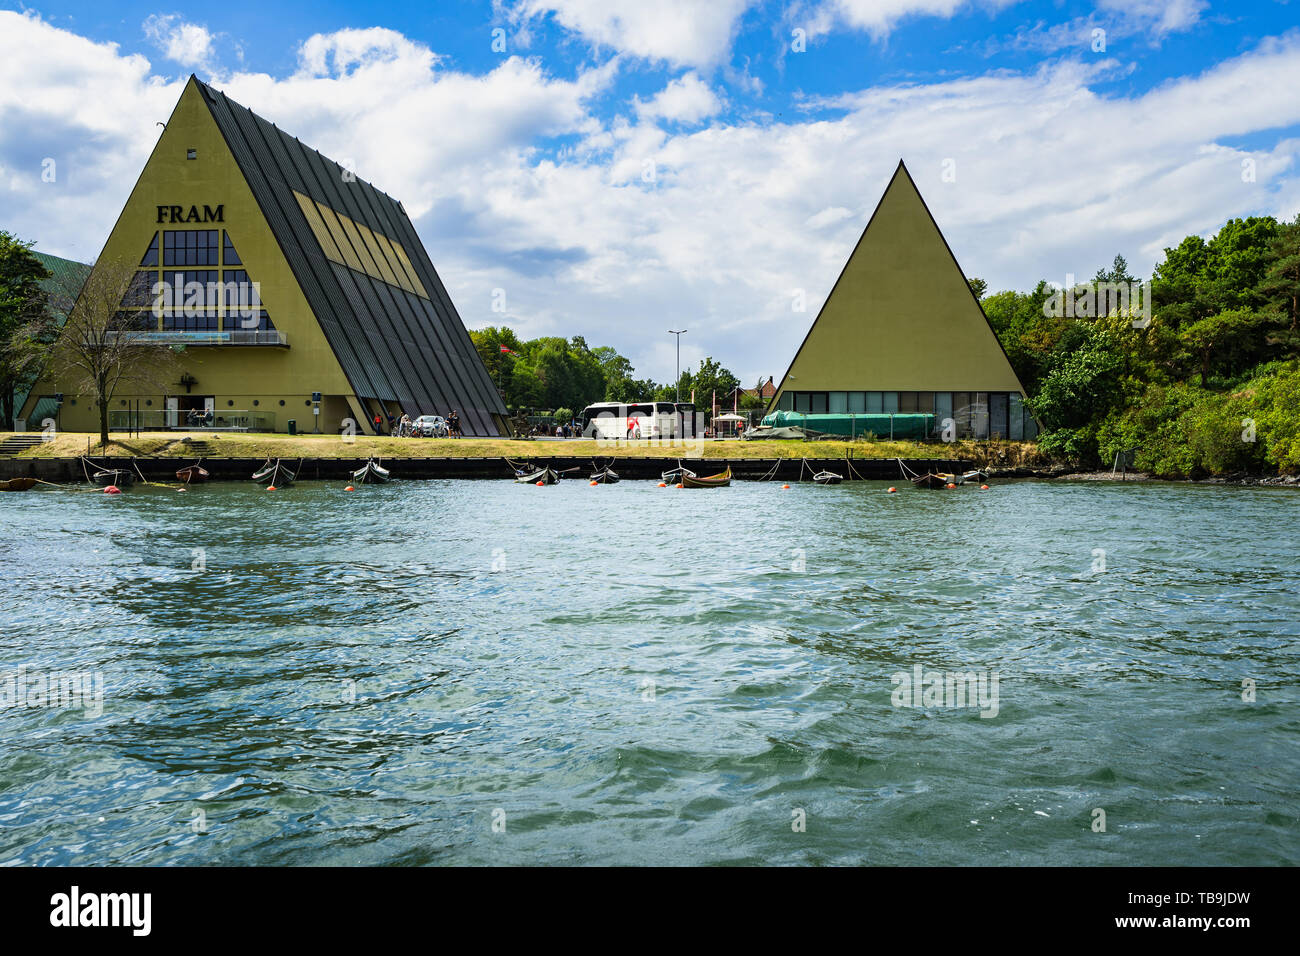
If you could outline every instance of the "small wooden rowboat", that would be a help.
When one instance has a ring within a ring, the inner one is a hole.
[[[31,489],[37,483],[37,479],[30,477],[21,477],[7,480],[0,480],[0,491],[25,491]]]
[[[135,480],[135,473],[126,469],[99,469],[90,476],[92,482],[102,487],[115,486],[121,488],[133,485]]]
[[[177,470],[176,475],[177,479],[187,484],[192,484],[206,482],[210,476],[208,471],[196,462],[195,464],[186,466]]]
[[[662,473],[662,480],[669,484],[674,484],[681,483],[686,476],[693,478],[697,477],[695,472],[685,468],[679,463],[678,467]]]
[[[680,483],[686,488],[703,488],[726,487],[731,483],[731,473],[729,465],[724,472],[712,476],[700,477],[690,474],[684,474]]]
[[[264,485],[282,487],[290,484],[295,480],[296,474],[281,462],[279,458],[273,460],[268,459],[265,464],[253,474],[252,480]]]
[[[352,473],[353,480],[356,484],[373,483],[385,483],[390,479],[391,475],[388,469],[383,468],[372,457],[359,469]]]
[[[617,483],[620,479],[617,473],[607,466],[595,472],[591,476],[591,480],[600,484]]]
[[[839,474],[824,470],[813,475],[813,481],[820,485],[837,485],[843,482],[843,476]]]
[[[549,485],[557,483],[562,475],[550,466],[532,471],[523,471],[517,472],[515,480],[519,483],[530,484],[544,483]]]

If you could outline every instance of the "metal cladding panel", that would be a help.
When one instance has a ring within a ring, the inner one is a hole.
[[[429,348],[443,351],[447,357],[440,364],[446,366],[450,381],[447,391],[460,394],[464,399],[457,404],[470,409],[497,409],[504,418],[506,411],[469,336],[439,282],[442,302],[434,300],[432,309],[421,309],[418,314],[425,315],[424,332]],[[320,201],[359,224],[385,235],[404,246],[415,270],[415,277],[427,289],[432,288],[426,276],[435,274],[426,253],[408,218],[401,211],[398,203],[360,180],[343,182],[340,167],[335,167],[341,175],[321,175],[323,190]],[[500,431],[487,412],[470,418],[471,426],[487,435],[497,435]],[[373,249],[356,249],[363,263],[373,259]],[[319,169],[328,166],[328,161],[316,154],[314,158]],[[423,277],[419,264],[422,260],[426,267]],[[354,237],[353,243],[361,245],[360,237]],[[379,274],[377,266],[371,275]]]
[[[451,341],[452,351],[465,363],[468,375],[476,384],[476,392],[482,407],[505,418],[508,413],[453,303],[407,217],[402,213],[398,223],[407,235],[399,237],[408,250],[418,276],[428,292],[436,323],[445,330]],[[497,433],[495,423],[491,433]]]
[[[352,278],[355,282],[371,321],[388,346],[386,353],[396,375],[400,377],[406,394],[413,403],[427,400],[429,393],[429,384],[418,368],[412,353],[416,351],[400,324],[400,318],[393,315],[386,309],[378,292],[383,283],[366,276],[352,273]]]
[[[447,376],[461,383],[460,393],[464,399],[459,409],[466,414],[462,417],[470,429],[484,429],[481,434],[494,434],[497,430],[480,392],[474,385],[473,377],[455,350],[439,344],[438,355],[447,369]],[[407,305],[419,315],[426,326],[437,329],[443,325],[435,318],[434,304],[427,299],[406,293]]]
[[[462,406],[463,420],[479,434],[494,434],[496,429],[480,390],[476,386],[474,377],[454,348],[448,343],[440,345],[439,353],[448,369],[449,375],[462,384],[461,393],[466,399]],[[407,294],[408,303],[421,317],[426,326],[436,329],[442,329],[444,324],[437,319],[435,305],[426,299]]]
[[[366,277],[335,263],[329,263],[337,284],[348,303],[354,317],[352,332],[364,338],[378,357],[384,379],[389,385],[393,398],[402,402],[404,409],[413,397],[415,385],[404,378],[396,364],[390,339],[392,333],[379,324],[366,298],[365,291]]]
[[[410,221],[398,203],[374,190],[369,195],[375,224],[382,223],[386,227],[378,229],[408,250],[409,264],[429,295],[424,301],[431,303],[433,312],[429,317],[432,326],[439,331],[443,346],[452,358],[463,388],[482,415],[484,434],[494,435],[500,432],[491,415],[495,413],[505,417],[507,413],[499,395],[466,329],[448,295]]]
[[[346,337],[346,318],[338,313],[320,280],[322,273],[319,264],[314,271],[303,249],[318,248],[299,209],[291,209],[285,202],[296,203],[281,171],[277,168],[250,111],[232,103],[223,95],[205,88],[205,99],[285,255],[334,353],[357,394],[383,398],[386,390],[375,382],[358,359]],[[295,217],[300,220],[308,235],[299,235],[290,223]]]
[[[458,408],[468,434],[500,435],[493,413],[505,417],[504,406],[407,216],[396,201],[215,90],[198,83],[210,108],[330,345],[359,397],[401,402],[404,407]],[[352,220],[376,236],[329,221],[327,209],[319,211],[336,243],[345,241],[362,270],[351,269],[328,256],[294,191]],[[411,289],[428,292],[429,299],[413,293]],[[403,247],[395,250],[384,239]]]
[[[358,395],[389,401],[397,401],[402,390],[400,384],[391,378],[383,353],[381,344],[358,327],[357,316],[348,297],[328,281],[334,275],[331,263],[325,258],[316,274],[323,289],[334,313],[340,316],[339,328],[341,336],[354,360],[364,372],[366,378],[371,384],[371,392],[358,391]],[[283,157],[285,163],[295,168],[297,181],[304,190],[310,188],[312,177],[310,157],[315,153],[295,139],[291,139],[267,123],[260,128],[269,135],[276,135],[280,150],[272,147],[272,152]],[[306,231],[310,232],[312,228],[295,195],[294,200]]]
[[[414,366],[417,379],[424,387],[421,399],[429,403],[429,407],[421,409],[421,414],[443,411],[442,406],[454,399],[447,389],[448,378],[440,364],[441,357],[421,341],[422,337],[420,329],[413,324],[411,313],[405,302],[405,293],[386,284],[372,280],[372,285],[381,302],[381,307],[389,317],[406,347],[406,355]]]

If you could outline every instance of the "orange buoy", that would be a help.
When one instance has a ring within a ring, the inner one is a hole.
[[[349,492],[355,490],[355,487],[352,485],[347,485],[344,490]]]
[[[662,481],[661,482],[657,484],[659,488],[663,488],[667,487],[666,483]]]
[[[789,484],[783,484],[782,487],[783,490],[787,490],[791,487],[790,486]]]
[[[266,491],[275,491],[278,489],[273,485],[268,485],[266,489]]]
[[[955,483],[948,483],[945,487],[948,489],[955,489],[956,487]]]
[[[597,486],[598,482],[595,480],[591,480],[590,482],[590,486]]]
[[[538,481],[537,483],[536,481],[536,486],[541,487],[545,485],[545,481]]]
[[[888,493],[894,493],[897,491],[896,487],[891,486],[888,490]]]
[[[678,489],[680,489],[684,487],[683,483],[679,483],[674,486],[674,487]]]
[[[104,488],[103,494],[115,495],[121,493],[120,489],[114,485],[109,485]]]
[[[981,490],[989,490],[989,486],[986,484],[984,484],[980,486]]]

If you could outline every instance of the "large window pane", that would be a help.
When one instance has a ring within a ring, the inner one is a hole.
[[[953,420],[953,395],[949,392],[935,392],[934,398],[935,430],[941,434],[945,426],[945,420]]]

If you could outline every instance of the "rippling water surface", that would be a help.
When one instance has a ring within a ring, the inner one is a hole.
[[[42,675],[84,672],[103,676],[103,708],[0,707],[0,864],[317,864],[378,863],[1300,864],[1300,556],[1300,494],[1279,489],[1031,483],[888,495],[880,482],[826,487],[740,483],[727,490],[680,491],[638,481],[594,488],[576,480],[545,488],[484,481],[426,481],[342,491],[338,483],[305,483],[273,493],[242,485],[135,489],[115,499],[80,487],[0,495],[0,695]],[[893,707],[891,675],[916,667],[998,675],[998,715],[967,708]]]

